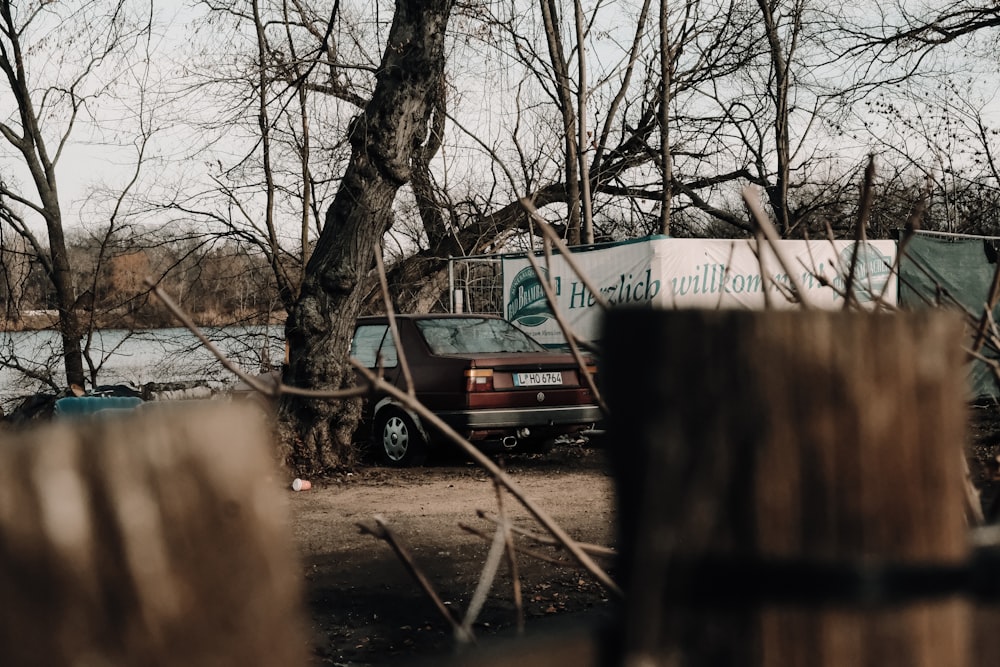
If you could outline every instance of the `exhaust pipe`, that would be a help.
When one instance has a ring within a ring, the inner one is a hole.
[[[515,448],[517,445],[517,438],[513,436],[507,436],[502,439],[502,445],[504,448],[509,450]]]

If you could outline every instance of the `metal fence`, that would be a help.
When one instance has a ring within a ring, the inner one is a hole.
[[[503,272],[501,260],[496,256],[473,256],[469,257],[454,257],[449,259],[450,308],[452,312],[485,313],[503,315]]]

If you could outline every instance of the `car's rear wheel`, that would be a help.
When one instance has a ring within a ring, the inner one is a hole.
[[[421,465],[426,459],[427,453],[427,443],[411,417],[400,409],[390,407],[381,411],[377,419],[375,436],[380,456],[385,463],[392,466],[400,467]]]

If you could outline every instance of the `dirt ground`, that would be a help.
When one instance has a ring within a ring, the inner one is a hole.
[[[410,552],[443,601],[459,618],[465,615],[487,558],[489,543],[458,526],[466,523],[492,536],[492,524],[476,515],[477,511],[497,512],[497,495],[487,474],[471,463],[449,461],[422,468],[401,470],[365,465],[354,473],[316,482],[310,491],[288,492],[296,541],[302,558],[315,665],[434,664],[435,659],[454,655],[457,649],[450,627],[386,543],[359,530],[358,523],[374,527],[376,514],[384,518]],[[614,490],[605,455],[599,444],[579,443],[559,446],[547,455],[509,456],[502,465],[524,491],[578,540],[612,547],[615,537]],[[607,623],[616,605],[590,575],[572,564],[557,565],[524,556],[518,557],[527,635],[565,627],[585,627]],[[1000,407],[989,405],[971,408],[967,456],[971,477],[980,493],[988,516],[995,505],[993,520],[1000,521]],[[515,636],[516,615],[509,569],[503,564],[473,630],[480,644]],[[519,526],[533,530],[537,525],[508,494],[504,505]],[[564,559],[558,551],[520,539],[521,545]],[[613,564],[607,559],[598,562],[610,568]]]
[[[422,468],[400,470],[378,467],[361,467],[354,473],[316,482],[309,491],[289,492],[294,531],[305,569],[308,606],[316,665],[410,664],[456,652],[451,629],[386,543],[359,530],[358,523],[374,527],[376,515],[382,516],[409,551],[445,604],[460,618],[465,615],[487,559],[490,543],[458,526],[464,523],[492,536],[493,524],[477,516],[477,509],[496,515],[499,502],[489,476],[471,463],[449,461]],[[558,446],[549,454],[509,456],[502,466],[526,494],[577,540],[611,547],[614,537],[614,490],[601,447],[587,443]],[[612,611],[613,601],[592,577],[574,564],[557,565],[522,555],[517,560],[527,635],[558,626],[601,623]],[[478,644],[515,636],[517,617],[509,568],[503,563],[474,629]],[[510,495],[504,495],[504,507],[517,526],[538,532],[536,523]],[[518,544],[566,560],[560,551],[518,538]]]
[[[991,523],[1000,522],[1000,460],[1000,406],[990,403],[971,406],[969,421],[969,436],[967,450],[967,459],[969,466],[970,477],[980,494],[986,520]]]

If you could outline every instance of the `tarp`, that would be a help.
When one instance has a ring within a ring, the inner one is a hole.
[[[977,315],[982,315],[997,265],[999,239],[987,237],[945,236],[920,233],[911,237],[904,246],[899,268],[899,299],[901,307],[912,309],[941,306],[964,309]],[[978,360],[971,365],[969,381],[975,397],[1000,397],[1000,388],[990,368]],[[995,352],[985,349],[981,352],[994,359],[998,356]],[[1000,322],[1000,307],[993,312],[994,321]]]
[[[844,307],[843,293],[851,262],[855,262],[854,294],[863,307],[874,308],[880,303],[897,304],[896,278],[890,270],[895,258],[896,241],[877,241],[861,243],[855,259],[855,242],[782,240],[759,249],[754,240],[680,239],[657,236],[616,244],[608,244],[573,250],[572,257],[591,285],[613,306],[623,304],[668,308],[739,308],[752,309],[800,307],[789,298],[790,288],[796,281],[811,304],[817,308],[835,309]],[[522,253],[501,256],[503,268],[505,316],[547,346],[563,344],[562,333],[527,257]],[[571,328],[584,339],[596,341],[600,334],[600,309],[593,294],[560,254],[555,254],[546,269],[545,259],[539,252],[536,256],[556,295],[559,311]],[[784,265],[774,253],[774,247],[784,260]]]

